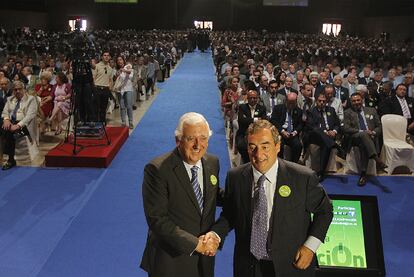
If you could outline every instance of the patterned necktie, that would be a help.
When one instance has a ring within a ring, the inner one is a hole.
[[[266,176],[262,175],[259,179],[254,189],[253,200],[253,207],[252,226],[250,246],[250,251],[259,261],[264,259],[269,260],[270,258],[267,252],[267,239],[268,233],[267,228],[268,220],[267,205],[267,201],[264,188],[264,181],[266,180]]]
[[[288,121],[287,132],[291,133],[293,131],[292,120],[291,112],[289,111],[288,110],[287,117]]]
[[[360,130],[365,130],[363,131],[367,130],[367,128],[363,117],[360,110],[358,113],[357,111],[358,117],[359,122]]]
[[[341,89],[340,88],[336,88],[336,93],[335,97],[338,99],[340,99],[341,95],[340,97],[340,93]]]
[[[200,169],[196,166],[193,166],[191,169],[192,176],[191,180],[191,184],[193,188],[196,198],[200,208],[201,212],[203,211],[203,197],[199,182],[198,181],[198,169]]]
[[[406,99],[398,99],[400,100],[400,104],[402,109],[403,115],[405,118],[410,119],[411,117],[411,115],[407,106],[407,104],[405,100]]]
[[[321,121],[321,126],[322,130],[327,130],[326,121],[325,122],[324,111],[322,110],[320,111]]]
[[[306,121],[307,119],[307,103],[305,102],[303,106],[302,117],[302,121]]]
[[[17,117],[17,112],[20,107],[20,100],[17,101],[19,102],[17,102],[15,107],[11,115],[11,119],[14,123],[16,121]]]

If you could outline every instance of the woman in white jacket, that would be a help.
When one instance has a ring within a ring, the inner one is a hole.
[[[116,75],[118,79],[115,83],[119,83],[120,85],[117,89],[117,96],[120,107],[122,125],[126,127],[126,113],[128,116],[129,128],[132,129],[134,128],[133,123],[133,112],[132,103],[134,87],[133,86],[134,71],[131,64],[126,62],[122,56],[118,56],[116,60],[118,70]]]

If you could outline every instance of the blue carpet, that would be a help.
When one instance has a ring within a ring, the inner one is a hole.
[[[147,227],[142,207],[141,188],[144,165],[154,157],[174,148],[174,130],[179,117],[185,112],[194,111],[204,114],[209,122],[214,134],[209,143],[209,151],[220,156],[222,184],[229,164],[223,121],[220,112],[218,92],[210,53],[193,53],[186,55],[169,80],[159,85],[161,92],[108,169],[44,169],[19,167],[0,174],[0,276],[15,277],[54,276],[109,276],[147,276],[138,266],[146,240]],[[409,276],[411,263],[414,259],[414,243],[409,235],[414,226],[413,218],[414,202],[410,199],[414,192],[414,177],[379,177],[362,189],[356,186],[356,176],[330,177],[324,184],[329,193],[364,194],[377,195],[379,200],[386,265],[388,276]],[[232,256],[234,241],[231,235],[222,251],[218,254],[216,262],[216,277],[232,276]]]

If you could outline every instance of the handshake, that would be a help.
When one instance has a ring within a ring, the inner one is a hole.
[[[197,252],[207,256],[215,256],[217,250],[220,243],[220,239],[215,233],[210,231],[204,235],[203,235],[198,238],[198,242],[197,246],[195,250]]]

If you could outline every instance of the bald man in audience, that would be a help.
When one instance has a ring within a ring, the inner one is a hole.
[[[280,104],[275,107],[272,114],[271,120],[270,120],[273,125],[275,125],[282,138],[281,148],[279,153],[279,157],[283,158],[284,154],[284,146],[286,145],[290,147],[290,161],[297,163],[299,160],[302,150],[302,144],[299,138],[303,127],[302,114],[302,110],[298,107],[297,102],[298,97],[296,93],[289,93],[285,104]]]

